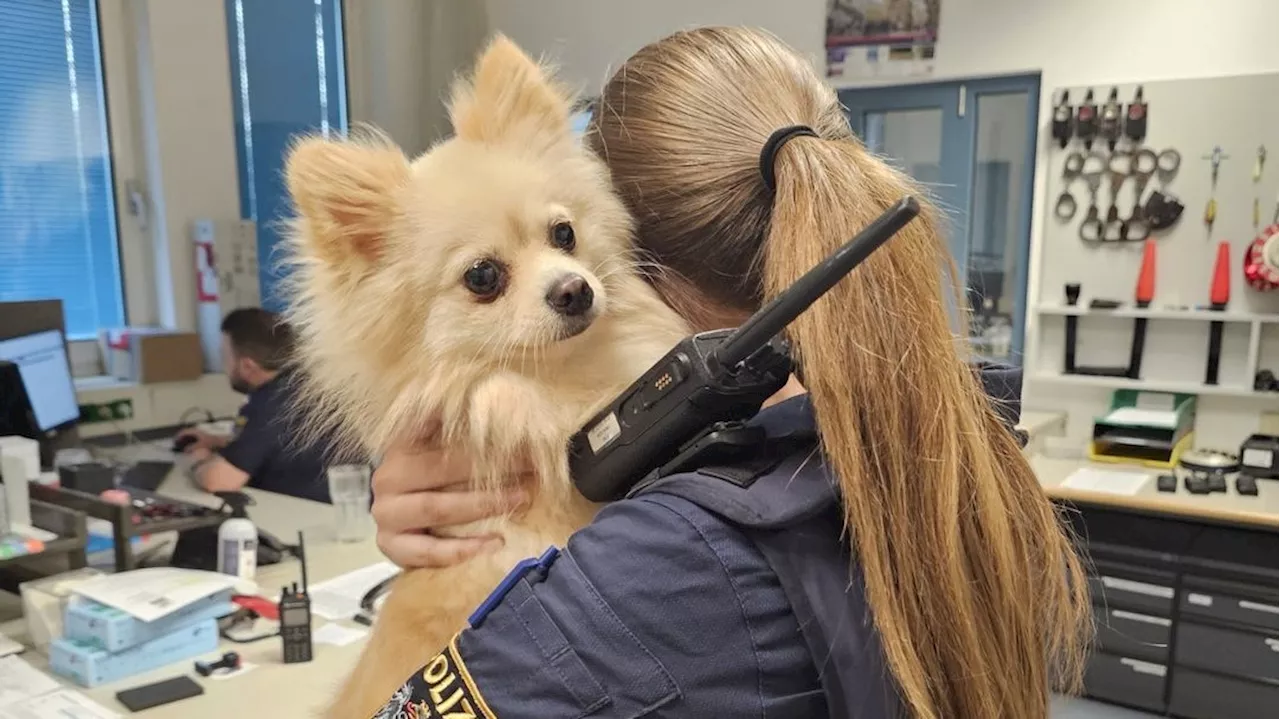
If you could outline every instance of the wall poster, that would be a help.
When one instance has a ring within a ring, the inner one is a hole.
[[[827,76],[834,81],[921,76],[933,73],[935,46],[937,41],[940,0],[828,0],[826,26]]]

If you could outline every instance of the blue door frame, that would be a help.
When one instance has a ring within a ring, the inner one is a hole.
[[[960,280],[966,286],[971,243],[971,220],[975,179],[978,121],[978,98],[983,95],[1027,94],[1027,129],[1024,155],[1027,166],[1022,178],[1022,201],[1018,211],[1017,230],[1019,239],[1014,248],[1014,275],[1009,291],[1013,293],[1013,355],[1021,357],[1027,302],[1026,295],[1032,206],[1040,97],[1040,75],[1034,74],[981,79],[845,90],[839,93],[841,102],[847,109],[852,129],[860,137],[866,137],[866,118],[869,113],[937,109],[942,115],[941,158],[937,186],[932,189],[936,199],[943,207],[961,216],[951,216],[949,244],[961,274]]]

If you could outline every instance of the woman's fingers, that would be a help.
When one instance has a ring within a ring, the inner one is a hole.
[[[438,529],[446,527],[465,524],[494,516],[516,509],[527,500],[527,493],[518,487],[508,491],[489,493],[466,491],[419,491],[380,498],[376,495],[372,510],[375,521],[380,530],[390,532],[407,532]]]
[[[401,448],[388,452],[374,474],[373,489],[375,494],[389,495],[428,490],[436,490],[467,481],[470,466],[466,458],[454,453],[447,453],[439,449],[417,448]]]
[[[443,568],[458,564],[486,551],[494,551],[504,545],[500,537],[482,538],[444,538],[421,534],[384,532],[380,530],[377,535],[377,542],[380,549],[389,560],[403,568]]]

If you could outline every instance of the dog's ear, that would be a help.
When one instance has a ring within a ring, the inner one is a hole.
[[[371,136],[360,139],[342,140],[308,137],[296,143],[289,152],[285,168],[286,185],[302,225],[299,240],[326,262],[339,265],[354,258],[375,259],[380,252],[387,233],[397,213],[394,195],[410,180],[410,164],[402,151],[384,138]]]
[[[458,138],[481,142],[506,144],[540,151],[573,137],[570,118],[574,94],[553,78],[550,70],[536,62],[505,36],[498,34],[481,54],[471,77],[455,82],[449,104],[451,122]]]

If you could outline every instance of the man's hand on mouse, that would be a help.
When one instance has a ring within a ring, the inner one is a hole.
[[[190,426],[178,432],[174,437],[175,445],[179,445],[184,453],[191,454],[199,450],[211,451],[226,445],[226,439],[203,431]]]
[[[377,527],[377,545],[391,561],[404,568],[440,568],[460,563],[483,551],[491,551],[502,546],[501,537],[454,538],[439,536],[433,532],[496,516],[516,508],[528,501],[528,493],[520,487],[525,481],[514,482],[511,489],[495,495],[470,489],[468,473],[470,462],[466,456],[437,449],[404,446],[394,448],[387,452],[372,478],[374,500],[372,510]],[[532,473],[525,473],[520,480],[532,480]]]

